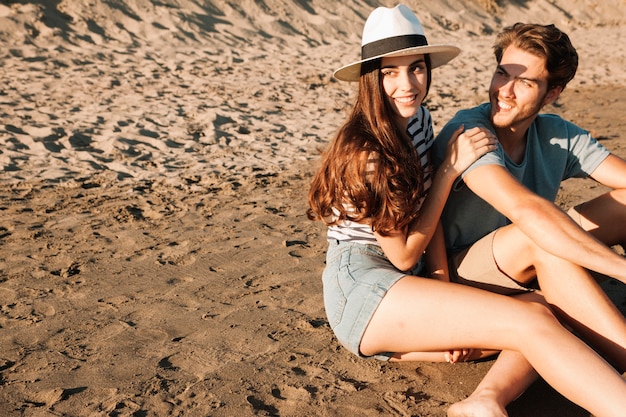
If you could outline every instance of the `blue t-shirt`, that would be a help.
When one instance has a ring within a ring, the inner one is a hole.
[[[446,243],[449,253],[462,250],[496,229],[510,223],[508,219],[471,191],[465,184],[462,178],[474,169],[486,165],[499,165],[504,167],[521,183],[535,193],[551,201],[555,201],[561,182],[572,177],[587,178],[609,154],[608,150],[594,139],[588,132],[556,115],[548,114],[539,114],[531,125],[527,134],[527,144],[522,164],[517,164],[508,158],[501,146],[477,160],[456,180],[443,212],[442,219]],[[446,145],[452,134],[462,124],[466,130],[478,126],[494,131],[490,121],[490,104],[486,103],[474,108],[460,111],[444,127],[438,135],[432,148],[434,162],[438,167],[445,155]]]

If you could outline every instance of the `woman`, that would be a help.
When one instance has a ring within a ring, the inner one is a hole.
[[[329,322],[339,341],[356,355],[387,360],[417,360],[454,361],[476,359],[494,351],[507,351],[505,358],[522,355],[542,377],[563,395],[598,416],[617,416],[626,408],[626,383],[609,364],[561,325],[546,307],[531,299],[516,299],[446,282],[448,274],[439,218],[454,179],[470,164],[483,154],[494,149],[495,140],[489,132],[477,129],[454,133],[443,164],[434,174],[430,168],[428,152],[433,137],[430,116],[422,103],[429,89],[431,69],[446,63],[458,54],[458,48],[446,45],[428,45],[420,22],[407,7],[401,5],[394,8],[376,8],[369,17],[364,26],[361,61],[340,68],[334,75],[341,80],[359,82],[358,95],[352,112],[333,140],[312,183],[309,195],[309,218],[324,221],[328,226],[327,264],[323,276],[325,306]],[[506,416],[504,408],[513,398],[504,386],[496,393],[453,408],[450,415],[460,415],[480,410],[481,415]]]

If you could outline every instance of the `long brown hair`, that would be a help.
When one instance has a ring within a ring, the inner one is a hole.
[[[380,73],[381,59],[363,63],[356,100],[351,113],[323,155],[321,165],[312,182],[308,197],[309,207],[307,214],[311,220],[321,220],[329,226],[344,220],[370,223],[373,229],[382,235],[408,226],[418,215],[420,198],[424,195],[423,172],[417,152],[405,132],[400,131],[394,121],[394,112],[385,96]],[[430,61],[427,54],[428,86],[430,83]]]

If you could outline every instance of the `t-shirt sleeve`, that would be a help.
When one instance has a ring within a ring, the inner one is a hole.
[[[433,147],[433,158],[436,168],[440,165],[445,158],[446,148],[449,141],[456,129],[463,125],[465,130],[475,127],[480,127],[494,131],[488,119],[488,104],[484,104],[472,109],[459,111],[442,129],[435,139],[435,144]],[[464,172],[461,177],[463,177],[475,169],[481,166],[494,164],[504,166],[504,154],[502,149],[499,145],[496,150],[488,153],[484,155],[476,161],[468,168]]]
[[[587,131],[569,122],[565,122],[567,133],[567,137],[571,138],[569,142],[570,149],[568,161],[565,174],[565,178],[585,178],[591,175],[600,164],[609,156],[610,152],[601,144]]]
[[[489,152],[482,156],[471,165],[461,174],[461,178],[463,178],[468,174],[477,168],[488,165],[497,165],[505,167],[505,161],[504,152],[501,146],[498,144],[496,150]]]

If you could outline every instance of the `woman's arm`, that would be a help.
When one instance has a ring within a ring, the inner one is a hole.
[[[387,236],[383,236],[376,232],[374,233],[378,242],[388,258],[399,270],[405,271],[411,269],[419,260],[433,236],[439,223],[439,219],[453,183],[458,176],[478,158],[486,153],[495,149],[496,140],[494,135],[486,129],[474,128],[462,133],[464,127],[460,126],[454,133],[448,145],[445,159],[439,168],[435,173],[431,187],[426,198],[423,203],[418,217],[409,228],[394,231]]]
[[[425,258],[426,268],[431,277],[443,281],[448,282],[450,281],[445,243],[444,239],[443,228],[440,221],[439,222],[434,234],[426,249],[424,256]]]

